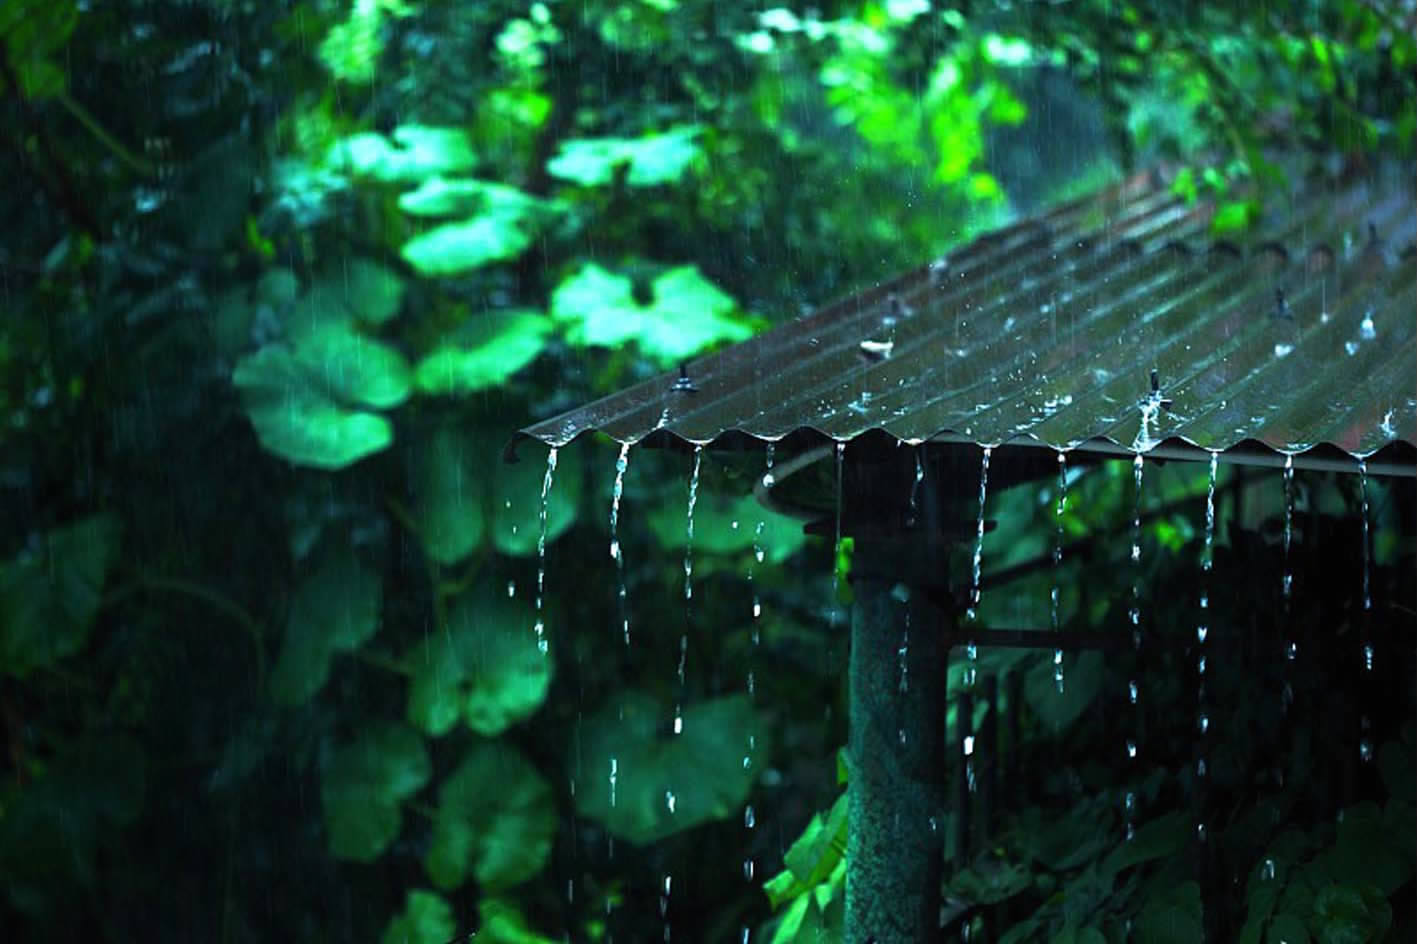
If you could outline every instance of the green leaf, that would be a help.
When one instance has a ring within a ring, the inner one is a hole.
[[[38,541],[11,560],[0,563],[0,671],[23,680],[35,669],[47,667],[78,652],[85,645],[100,603],[103,586],[119,545],[120,523],[114,515],[93,516],[43,534]]]
[[[534,628],[535,616],[525,603],[483,586],[458,599],[447,618],[446,631],[428,639],[409,653],[405,662],[415,667],[408,712],[409,720],[432,736],[446,734],[461,717],[476,732],[491,737],[502,733],[507,727],[532,715],[543,703],[549,690],[553,666],[548,654],[540,650]]]
[[[838,864],[845,859],[849,812],[848,793],[843,793],[834,803],[825,820],[819,814],[815,814],[805,830],[784,855],[784,863],[795,879],[796,893],[802,893],[828,880]],[[774,901],[776,908],[780,902]]]
[[[356,319],[369,325],[380,326],[391,320],[398,312],[402,303],[405,287],[404,280],[392,270],[385,266],[367,259],[354,259],[347,265],[342,273],[347,305]]]
[[[752,336],[752,325],[738,316],[732,299],[706,280],[694,267],[678,267],[662,274],[652,282],[654,300],[648,307],[636,304],[630,279],[612,274],[592,263],[561,283],[553,293],[551,311],[554,318],[567,326],[567,339],[572,345],[616,347],[633,340],[646,356],[664,365],[680,361],[715,343],[740,341]]]
[[[414,457],[416,490],[414,514],[425,553],[439,564],[452,565],[465,558],[481,545],[485,528],[484,509],[485,495],[482,475],[488,443],[453,426],[440,426],[433,431]]]
[[[531,235],[519,225],[518,217],[501,214],[481,216],[462,222],[440,225],[412,239],[401,248],[401,256],[424,276],[446,276],[459,274],[493,262],[512,258],[520,254],[531,242]]]
[[[950,880],[950,887],[957,895],[965,900],[983,905],[992,905],[1011,898],[1033,886],[1034,877],[1024,864],[991,859],[982,861],[959,871]]]
[[[1367,801],[1345,809],[1338,825],[1335,845],[1329,855],[1329,863],[1334,874],[1342,877],[1346,883],[1357,886],[1370,885],[1377,887],[1384,895],[1392,894],[1411,879],[1413,874],[1410,851],[1411,836],[1393,835],[1377,804]]]
[[[501,447],[511,437],[509,432],[493,438],[494,448],[491,475],[492,541],[499,552],[514,556],[528,556],[536,553],[540,534],[541,494],[545,480],[546,464],[525,458],[515,463],[502,462]],[[580,449],[564,448],[558,451],[558,462],[546,503],[547,523],[546,539],[549,544],[562,536],[576,521],[580,508],[584,477]]]
[[[1309,944],[1310,938],[1307,928],[1302,918],[1291,913],[1284,913],[1276,916],[1269,924],[1265,940],[1269,944]]]
[[[757,772],[741,763],[749,748],[749,736],[756,734],[756,751],[766,754],[765,733],[746,694],[719,698],[685,708],[676,734],[674,712],[643,692],[631,692],[618,697],[581,725],[579,753],[597,765],[578,784],[575,800],[580,814],[599,822],[616,835],[638,844],[648,844],[706,822],[734,816],[742,807]]]
[[[695,506],[694,553],[719,554],[736,554],[748,551],[756,544],[764,550],[765,559],[779,564],[797,552],[807,540],[801,522],[762,507],[753,495],[731,496],[700,490]],[[666,549],[682,548],[687,542],[686,505],[680,500],[667,500],[657,503],[650,511],[649,524],[660,545]],[[760,533],[757,526],[761,522],[763,526]]]
[[[1220,236],[1249,228],[1259,216],[1258,204],[1254,201],[1232,201],[1221,205],[1217,210],[1211,224],[1212,235]]]
[[[1089,706],[1100,690],[1105,667],[1103,657],[1098,652],[1085,652],[1068,661],[1062,693],[1058,692],[1051,660],[1036,660],[1026,675],[1024,695],[1031,709],[1047,724],[1055,730],[1062,730],[1075,722]]]
[[[327,325],[298,340],[294,348],[294,357],[297,365],[335,399],[355,405],[386,409],[398,406],[407,399],[411,389],[411,373],[401,355],[389,346],[362,336],[346,325]]]
[[[1103,871],[1112,874],[1138,864],[1174,856],[1184,849],[1191,836],[1190,820],[1179,811],[1173,811],[1140,826],[1131,840],[1120,845],[1105,860]]]
[[[381,416],[347,407],[345,403],[384,407],[396,406],[407,397],[411,384],[410,371],[395,350],[356,334],[347,324],[326,324],[298,336],[292,345],[271,344],[239,361],[232,380],[241,393],[248,415],[264,448],[298,465],[329,469],[340,469],[391,444],[393,426]]]
[[[0,39],[5,47],[0,55],[4,55],[18,82],[20,95],[31,101],[39,101],[62,93],[67,86],[67,73],[63,58],[54,56],[66,46],[78,21],[79,11],[74,0],[51,2],[44,0],[13,0],[0,6]],[[0,80],[0,89],[6,87]]]
[[[383,182],[416,183],[433,176],[458,173],[472,169],[478,161],[463,129],[433,127],[418,125],[403,125],[392,132],[392,141],[377,133],[359,133],[337,142],[331,151],[329,162],[337,169]]]
[[[483,313],[470,318],[466,327],[422,359],[415,368],[414,384],[421,392],[437,395],[462,395],[498,386],[535,359],[544,347],[553,327],[550,320],[540,312],[517,309]]]
[[[513,187],[494,182],[468,178],[450,178],[434,177],[423,181],[417,189],[400,195],[398,205],[403,212],[416,217],[438,217],[483,215],[527,217],[550,214],[560,209],[560,205],[539,198]]]
[[[556,940],[537,933],[528,927],[524,918],[514,903],[497,899],[484,898],[479,904],[480,928],[477,934],[478,941],[488,944],[557,944]]]
[[[379,625],[382,596],[382,586],[378,572],[365,567],[345,548],[325,555],[317,570],[298,585],[291,604],[281,650],[271,677],[272,696],[282,704],[298,704],[307,701],[317,693],[328,678],[330,661],[336,653],[355,651],[372,637]]]
[[[623,164],[630,164],[625,180],[630,186],[645,187],[677,181],[689,165],[702,151],[696,140],[702,129],[698,126],[680,126],[665,132],[634,138],[611,137],[590,139],[574,139],[561,142],[560,153],[548,162],[547,169],[554,176],[589,187],[605,185],[612,180],[616,169]]]
[[[362,731],[355,741],[336,750],[325,772],[321,786],[322,806],[331,854],[336,858],[364,862],[375,860],[397,836],[401,825],[400,803],[419,791],[430,777],[430,763],[421,736],[405,726],[378,721]]]
[[[404,910],[393,918],[381,938],[381,944],[446,944],[456,938],[457,927],[452,909],[442,897],[435,893],[419,889],[408,891]]]
[[[1330,884],[1320,890],[1314,901],[1313,912],[1317,939],[1323,944],[1364,944],[1368,942],[1382,940],[1392,923],[1392,908],[1382,891],[1370,885],[1359,886]],[[1410,842],[1411,836],[1403,838]]]
[[[1182,883],[1149,900],[1137,919],[1136,928],[1138,944],[1193,944],[1204,937],[1202,903],[1198,884],[1192,881]]]
[[[530,763],[513,747],[502,741],[476,741],[462,763],[439,789],[439,805],[425,866],[434,884],[447,890],[459,887],[472,876],[484,890],[495,890],[515,885],[536,875],[547,862],[557,826],[557,817],[550,787]]]
[[[646,316],[639,343],[648,355],[663,363],[671,363],[687,358],[716,343],[744,341],[753,335],[750,324],[733,316],[737,306],[733,300],[701,275],[694,266],[672,268],[653,281],[654,302]]]

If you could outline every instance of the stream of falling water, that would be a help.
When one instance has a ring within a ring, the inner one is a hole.
[[[747,571],[747,580],[752,589],[751,600],[751,628],[746,687],[750,702],[755,701],[756,685],[755,671],[757,651],[761,640],[760,624],[762,612],[761,598],[755,584],[756,568],[764,563],[765,551],[762,541],[766,520],[761,516],[754,527],[752,551],[753,555]],[[775,483],[773,475],[774,444],[768,442],[766,450],[765,468],[761,483],[769,490]],[[742,761],[744,771],[749,771],[755,762],[756,732],[750,732],[748,736],[747,751]],[[750,834],[756,827],[755,809],[750,800],[744,807],[743,822],[744,830]],[[751,883],[755,880],[755,862],[750,852],[743,860],[742,866],[744,881]],[[740,929],[740,940],[746,944],[750,937],[750,928],[744,924]]]
[[[1132,604],[1129,610],[1136,670],[1128,683],[1128,696],[1130,704],[1135,707],[1133,736],[1126,741],[1126,751],[1129,760],[1135,761],[1138,756],[1142,712],[1139,703],[1139,674],[1142,637],[1141,626],[1141,588],[1140,584],[1141,564],[1141,500],[1144,465],[1144,455],[1138,451],[1133,460],[1134,486],[1134,508],[1130,556],[1134,566],[1132,589]],[[1126,838],[1129,842],[1135,835],[1135,817],[1136,797],[1134,791],[1128,791],[1124,797]]]
[[[681,734],[683,729],[682,698],[686,682],[686,664],[689,639],[688,634],[692,619],[692,592],[694,516],[702,462],[702,445],[695,445],[694,458],[688,486],[688,495],[686,519],[686,540],[684,562],[685,629],[681,635],[677,671],[681,699],[676,704],[673,730],[675,735]]]
[[[622,444],[616,462],[609,523],[610,537],[610,554],[616,565],[617,577],[617,603],[624,643],[628,647],[630,643],[630,629],[625,571],[622,547],[618,537],[618,522],[620,506],[623,493],[624,479],[629,463],[629,454],[631,445],[628,441]]]
[[[842,616],[840,609],[839,584],[841,572],[840,564],[842,545],[842,514],[844,458],[845,442],[838,442],[835,446],[835,533],[833,549],[833,586],[831,612],[831,621],[834,626],[840,623]]]
[[[1361,634],[1362,646],[1361,654],[1364,674],[1373,672],[1374,652],[1371,635],[1371,612],[1372,606],[1370,569],[1371,565],[1369,505],[1366,461],[1359,460],[1362,527],[1362,595],[1363,608]],[[1369,716],[1364,712],[1360,719],[1360,738],[1359,747],[1360,759],[1365,763],[1371,762],[1374,753],[1369,733],[1371,725]]]
[[[558,447],[550,447],[548,454],[546,471],[543,480],[540,499],[539,520],[539,533],[537,545],[538,564],[534,630],[537,638],[538,650],[543,654],[547,653],[549,646],[545,636],[544,609],[545,562],[548,524],[548,502],[558,458]]]
[[[967,663],[964,675],[964,687],[972,689],[975,683],[977,674],[977,645],[973,635],[977,627],[977,610],[981,594],[980,584],[981,580],[982,547],[985,533],[985,515],[989,466],[992,450],[990,446],[985,446],[982,454],[979,496],[979,508],[976,530],[976,541],[972,561],[972,582],[969,606],[966,611],[968,630],[966,638],[966,653]]]
[[[1281,589],[1284,609],[1286,615],[1289,610],[1293,579],[1290,562],[1290,553],[1292,541],[1292,528],[1294,504],[1294,472],[1292,455],[1286,455],[1283,474],[1285,506],[1283,536],[1283,573]]]
[[[1050,623],[1052,631],[1056,634],[1060,631],[1060,588],[1058,582],[1063,552],[1064,530],[1064,515],[1066,507],[1067,474],[1065,453],[1059,449],[1057,454],[1058,466],[1058,494],[1055,512],[1055,540],[1052,557],[1053,567],[1053,582],[1050,592]],[[1062,648],[1055,648],[1053,653],[1054,679],[1056,690],[1060,695],[1065,691],[1064,656]]]
[[[1213,566],[1213,550],[1215,519],[1215,496],[1218,474],[1218,453],[1213,451],[1210,455],[1203,553],[1201,562],[1202,570],[1201,590],[1199,599],[1200,617],[1196,630],[1197,644],[1198,712],[1197,724],[1200,736],[1196,766],[1196,774],[1199,779],[1207,776],[1207,762],[1206,735],[1208,731],[1208,709],[1206,679],[1207,665],[1205,651],[1205,645],[1209,630],[1209,598],[1210,576]],[[1205,825],[1203,818],[1197,826],[1202,831]]]

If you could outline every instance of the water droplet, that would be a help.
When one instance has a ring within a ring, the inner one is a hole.
[[[1281,343],[1276,343],[1273,348],[1274,355],[1278,358],[1283,358],[1290,354],[1294,349],[1293,344]]]
[[[967,735],[963,738],[962,747],[962,751],[964,756],[968,757],[973,755],[975,739],[973,735]]]
[[[514,581],[508,580],[506,588],[508,598],[514,598],[515,596],[516,586]]]
[[[1297,643],[1291,641],[1289,642],[1286,650],[1286,654],[1288,661],[1295,661],[1297,658]]]
[[[1138,750],[1136,743],[1129,739],[1126,743],[1126,750],[1128,758],[1132,759],[1136,758]]]
[[[745,859],[743,863],[743,875],[745,880],[751,882],[754,877],[754,863],[752,859]]]
[[[1370,762],[1373,757],[1373,750],[1371,742],[1365,738],[1360,741],[1359,749],[1360,753],[1360,759],[1364,762]]]
[[[1276,864],[1274,859],[1270,858],[1266,858],[1262,864],[1261,873],[1261,878],[1266,881],[1273,880],[1276,875]]]
[[[1198,720],[1198,730],[1203,734],[1208,733],[1209,721],[1208,716],[1204,714],[1201,714]]]
[[[1364,667],[1366,671],[1373,672],[1374,650],[1372,644],[1368,643],[1363,646]]]
[[[675,814],[677,801],[673,792],[666,790],[665,795],[666,808],[670,814]],[[667,880],[666,882],[666,893],[667,891]]]
[[[1197,627],[1197,642],[1203,644],[1206,640],[1208,633],[1208,627],[1205,625],[1201,625]]]
[[[1353,356],[1357,353],[1359,346],[1357,342],[1349,340],[1344,343],[1344,350],[1348,356]]]
[[[1374,340],[1376,337],[1376,331],[1371,311],[1368,311],[1360,323],[1360,337],[1364,340]]]
[[[752,830],[755,826],[755,811],[752,805],[745,806],[744,817],[744,827]]]
[[[1139,690],[1136,680],[1130,681],[1128,686],[1130,703],[1134,705],[1138,703]]]

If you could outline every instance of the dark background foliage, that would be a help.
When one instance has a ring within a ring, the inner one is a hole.
[[[692,550],[686,549],[689,462],[683,454],[631,451],[618,526],[622,567],[606,552],[616,446],[585,441],[561,450],[548,497],[540,455],[497,461],[512,430],[919,263],[990,227],[1163,159],[1186,165],[1193,196],[1221,200],[1223,225],[1244,227],[1293,176],[1336,164],[1412,160],[1417,101],[1412,4],[933,3],[895,0],[758,8],[707,0],[190,2],[13,0],[0,11],[0,227],[0,710],[5,748],[0,799],[0,923],[15,940],[269,940],[506,941],[698,939],[810,940],[840,923],[841,859],[836,751],[846,738],[844,608],[850,557],[745,499],[762,459],[702,455]],[[1128,560],[1131,468],[1076,469],[1061,518],[1047,482],[991,496],[983,624],[1048,626],[1054,586],[1060,626],[1122,632],[1133,581],[1158,646],[1147,665],[1070,653],[1059,696],[1050,653],[981,653],[977,671],[1003,679],[1004,767],[991,831],[948,853],[949,932],[1052,941],[1189,940],[1411,940],[1413,927],[1413,504],[1411,484],[1299,474],[1286,556],[1284,487],[1277,476],[1221,472],[1212,572],[1203,571],[1205,470],[1148,469],[1141,566]],[[1204,697],[1196,680],[1196,607],[1204,585],[1212,603]],[[1058,522],[1070,543],[1063,561],[990,586],[988,575],[1050,556]],[[1122,745],[1141,725],[1144,764],[1129,763]],[[1141,716],[1128,704],[1127,679],[1141,676]]]

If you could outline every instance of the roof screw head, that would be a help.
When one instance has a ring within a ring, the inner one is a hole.
[[[687,362],[681,362],[679,366],[679,375],[672,386],[672,390],[676,392],[689,393],[697,393],[698,389],[689,377],[687,367]]]

